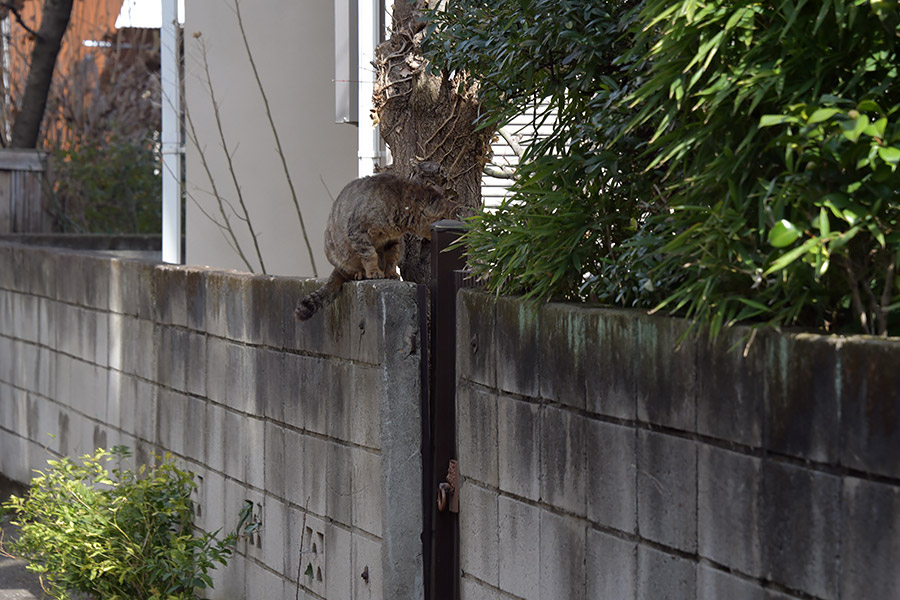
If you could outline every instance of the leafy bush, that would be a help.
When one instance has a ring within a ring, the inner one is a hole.
[[[900,18],[896,1],[828,0],[824,2],[651,0],[640,3],[530,0],[503,1],[488,11],[472,0],[463,0],[434,15],[433,61],[445,69],[468,69],[483,82],[485,109],[502,121],[527,98],[549,98],[561,115],[550,141],[534,150],[511,199],[497,213],[478,217],[468,235],[471,263],[495,291],[523,292],[536,298],[575,297],[661,308],[709,323],[712,331],[741,320],[877,333],[900,332],[900,279],[896,273],[900,255],[900,124],[900,88],[898,80]],[[500,15],[495,22],[479,21],[479,11]],[[486,59],[466,59],[463,52],[485,53]]]
[[[192,526],[193,506],[190,496],[195,486],[191,474],[178,468],[168,454],[156,467],[142,466],[135,471],[121,468],[121,462],[130,455],[125,447],[116,447],[109,451],[100,449],[77,464],[67,458],[48,461],[50,468],[33,479],[25,497],[12,497],[2,507],[17,517],[13,523],[21,528],[19,540],[9,546],[12,552],[29,560],[29,569],[41,574],[46,589],[54,598],[66,599],[70,591],[89,593],[101,600],[182,600],[196,598],[194,590],[213,586],[208,572],[218,563],[224,565],[238,536],[233,532],[220,541],[212,534],[194,530]],[[114,458],[119,466],[107,472],[106,464]]]
[[[85,141],[52,151],[54,185],[52,196],[56,208],[55,213],[61,229],[65,231],[100,233],[158,233],[161,229],[161,186],[160,161],[157,142],[152,137],[138,140],[113,136],[101,141]]]
[[[430,12],[432,32],[425,50],[435,69],[464,70],[480,81],[481,99],[485,107],[484,126],[502,125],[521,112],[536,105],[533,127],[551,128],[550,134],[526,149],[510,198],[496,210],[477,215],[466,237],[469,260],[477,272],[488,275],[488,285],[496,291],[517,292],[539,299],[553,297],[578,298],[586,273],[599,273],[604,266],[617,260],[619,245],[636,231],[637,220],[647,208],[634,198],[652,198],[654,178],[643,173],[648,163],[638,157],[644,131],[622,132],[635,113],[620,101],[631,84],[628,65],[615,63],[631,46],[630,38],[622,35],[623,24],[634,15],[633,2],[608,3],[582,0],[503,0],[489,4],[462,0]],[[607,140],[619,138],[619,147],[608,149]]]

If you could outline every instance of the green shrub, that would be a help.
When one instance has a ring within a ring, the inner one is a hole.
[[[113,136],[102,140],[82,140],[78,143],[70,142],[65,147],[52,150],[52,207],[60,228],[66,232],[111,233],[158,233],[161,229],[161,164],[156,141],[151,137],[142,139]]]
[[[196,598],[195,590],[213,586],[208,572],[218,563],[225,565],[238,535],[233,532],[220,541],[212,534],[195,530],[192,525],[193,507],[191,493],[195,486],[191,474],[178,468],[169,454],[156,466],[142,466],[136,470],[122,469],[122,461],[130,455],[125,447],[116,447],[109,451],[100,449],[76,463],[67,458],[48,461],[49,470],[37,474],[24,498],[13,496],[2,507],[16,516],[14,523],[20,527],[20,538],[9,547],[13,553],[28,559],[30,570],[41,574],[45,587],[53,597],[62,600],[72,591],[88,593],[101,600],[184,600]],[[118,466],[108,472],[106,463],[114,459]]]
[[[548,99],[560,116],[548,141],[537,145],[523,164],[513,197],[495,212],[475,218],[467,235],[470,264],[494,292],[521,292],[537,299],[577,298],[663,309],[707,323],[713,335],[725,325],[748,319],[778,327],[792,325],[881,334],[900,333],[900,228],[900,87],[898,81],[900,18],[897,2],[869,0],[676,1],[600,2],[593,0],[502,0],[489,7],[473,0],[459,0],[433,15],[432,59],[439,68],[467,70],[481,81],[486,112],[501,124],[529,100]]]

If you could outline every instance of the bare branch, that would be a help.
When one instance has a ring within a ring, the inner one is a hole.
[[[249,61],[264,104],[265,110],[275,141],[278,155],[279,155],[290,192],[300,224],[302,236],[307,249],[314,276],[318,277],[314,254],[309,239],[296,192],[293,184],[277,130],[274,121],[266,94],[259,75],[253,55],[251,51],[240,11],[239,0],[233,0],[238,24]]]

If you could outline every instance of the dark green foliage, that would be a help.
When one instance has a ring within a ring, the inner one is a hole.
[[[501,124],[530,100],[546,97],[561,115],[549,140],[532,149],[511,200],[494,213],[475,218],[468,236],[471,264],[496,292],[523,292],[540,300],[563,297],[663,308],[709,324],[714,335],[722,326],[741,320],[877,333],[900,333],[896,309],[900,304],[898,213],[900,209],[900,93],[897,70],[900,14],[896,2],[855,0],[749,2],[745,1],[648,0],[643,3],[521,0],[484,4],[464,0],[451,3],[451,13],[436,13],[432,60],[445,68],[466,69],[481,80],[487,112]]]
[[[161,229],[161,188],[160,161],[156,141],[151,137],[141,139],[114,136],[103,141],[85,141],[52,151],[54,186],[52,193],[55,214],[62,230],[68,232],[114,233],[158,233]]]
[[[29,569],[41,574],[46,589],[56,598],[64,600],[70,591],[90,593],[99,600],[186,600],[196,598],[195,590],[213,586],[208,572],[218,563],[224,565],[237,538],[235,532],[218,541],[213,534],[194,530],[191,494],[195,486],[191,474],[178,468],[169,455],[154,467],[142,466],[135,471],[121,468],[121,462],[129,456],[126,447],[115,447],[111,451],[97,450],[94,455],[85,455],[79,465],[67,458],[48,461],[50,468],[33,479],[26,497],[12,497],[2,508],[14,514],[21,529],[20,539],[9,547],[12,552],[29,560]],[[108,472],[106,463],[115,459],[120,466]]]

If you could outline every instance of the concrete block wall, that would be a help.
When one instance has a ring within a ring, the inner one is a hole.
[[[296,324],[291,313],[299,295],[313,290],[315,282],[119,259],[85,252],[34,247],[0,241],[0,473],[23,483],[53,455],[79,456],[99,447],[127,444],[142,463],[156,453],[171,452],[197,476],[198,525],[209,531],[234,528],[245,501],[250,501],[262,525],[259,534],[243,541],[227,567],[217,569],[209,598],[294,598],[298,567],[301,574],[301,599],[419,598],[422,593],[421,502],[417,491],[421,486],[418,312],[413,286],[390,281],[348,284],[335,305],[306,323]]]
[[[717,342],[690,338],[679,346],[685,322],[631,311],[549,304],[536,312],[520,301],[464,289],[458,299],[458,451],[460,475],[460,550],[462,600],[541,599],[594,600],[667,599],[739,600],[900,599],[900,359],[900,341],[759,332],[748,346],[749,329],[727,331]]]

